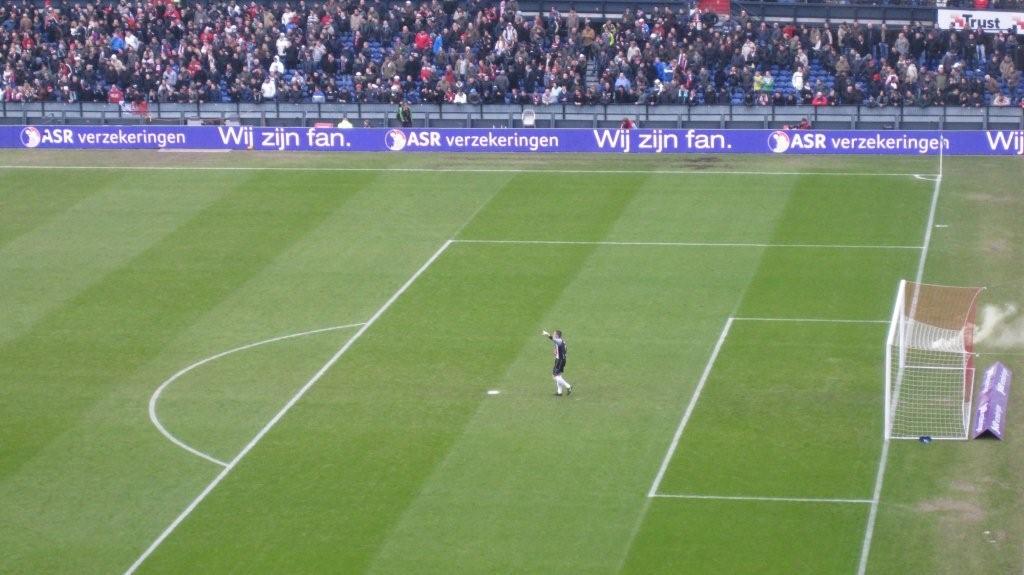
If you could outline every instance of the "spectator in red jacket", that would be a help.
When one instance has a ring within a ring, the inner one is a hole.
[[[121,104],[124,100],[124,95],[121,89],[115,84],[109,89],[108,96],[108,102],[115,104]]]
[[[817,92],[811,102],[812,106],[827,106],[829,103],[828,97],[824,95],[823,92]]]
[[[421,53],[425,52],[431,45],[432,41],[429,34],[426,30],[421,29],[415,36],[414,40],[417,51]]]

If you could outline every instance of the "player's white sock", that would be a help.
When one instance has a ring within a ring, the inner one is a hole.
[[[556,394],[561,396],[562,392],[562,386],[561,381],[560,383],[557,377],[555,378]]]
[[[566,389],[571,389],[572,386],[560,375],[556,377],[556,381],[559,387],[563,387]]]

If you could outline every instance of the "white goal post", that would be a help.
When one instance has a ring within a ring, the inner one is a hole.
[[[890,439],[915,439],[926,436],[935,439],[968,439],[975,370],[974,361],[974,341],[976,300],[983,288],[944,286],[904,281],[900,283],[885,346],[885,438]]]

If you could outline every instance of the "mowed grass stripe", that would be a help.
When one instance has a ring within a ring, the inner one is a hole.
[[[39,403],[64,392],[86,403],[97,397],[98,381],[117,381],[117,374],[129,373],[136,362],[144,358],[143,347],[157,352],[161,338],[174,332],[167,322],[173,315],[171,309],[193,300],[197,294],[189,293],[189,286],[196,286],[181,272],[189,269],[185,261],[197,255],[181,246],[185,237],[196,243],[195,223],[231,194],[227,193],[193,212],[186,212],[187,219],[160,231],[156,241],[137,246],[141,251],[118,252],[117,245],[133,245],[129,238],[99,236],[90,238],[71,258],[109,251],[128,259],[118,258],[100,268],[99,278],[86,274],[91,281],[85,289],[60,279],[62,273],[81,274],[83,270],[77,266],[53,269],[60,260],[44,250],[60,240],[49,237],[40,237],[39,253],[34,254],[37,262],[49,264],[35,268],[41,272],[49,272],[49,286],[38,277],[1,274],[14,282],[16,290],[47,294],[51,285],[79,287],[72,292],[46,302],[45,316],[35,321],[28,331],[9,340],[0,348],[0,364],[5,366],[18,393],[12,393],[13,402],[4,404],[4,443],[18,447],[0,466],[0,477],[11,473],[53,434],[57,434],[76,416],[61,409],[71,407],[66,403],[38,414]],[[97,225],[88,220],[96,214],[87,213],[78,221],[68,222],[69,228],[64,232],[82,244],[88,240],[75,235],[75,231]],[[15,257],[5,257],[1,264],[15,271],[32,259],[29,253],[20,253]],[[172,284],[153,280],[154,265],[165,269],[168,280],[178,281],[178,293],[171,289]],[[106,199],[109,211],[118,212],[115,195]],[[68,365],[75,366],[74,373],[68,374]],[[150,334],[156,339],[148,346]]]
[[[33,325],[147,250],[222,197],[234,183],[232,178],[175,177],[169,174],[134,178],[122,174],[119,178],[103,172],[80,178],[80,186],[70,186],[91,192],[49,217],[35,218],[27,214],[23,220],[36,222],[34,226],[0,246],[0,295],[5,303],[0,308],[0,345],[30,331]],[[32,180],[38,185],[61,188],[69,182],[49,183],[37,175]],[[195,192],[177,198],[175,193],[183,186],[197,186]],[[25,210],[11,209],[15,216]],[[76,192],[69,192],[69,198],[77,198]],[[205,180],[209,181],[205,187],[198,187]]]
[[[605,173],[544,178],[545,184],[520,190],[504,196],[494,205],[496,218],[481,217],[461,235],[468,241],[579,242],[660,242],[742,244],[772,243],[779,216],[787,207],[792,190],[802,179],[796,176],[766,180],[755,176],[737,175],[708,178],[658,174],[651,174],[642,179],[631,176],[610,177]],[[635,191],[632,201],[608,233],[600,237],[582,232],[576,225],[590,217],[590,201],[595,194],[613,194],[626,189]],[[581,184],[573,186],[557,185],[568,178]],[[827,193],[817,202],[833,202],[835,197]],[[831,244],[836,243],[823,238],[820,243]]]
[[[636,199],[605,240],[614,241],[651,241],[708,243],[761,244],[773,243],[772,238],[780,213],[784,210],[793,189],[799,181],[799,176],[768,178],[746,175],[732,175],[715,178],[676,176],[661,176],[649,179],[643,185]]]
[[[626,211],[606,237],[598,238],[577,234],[573,223],[587,218],[588,189],[547,185],[521,190],[516,195],[503,197],[501,211],[504,216],[498,225],[483,219],[465,231],[463,241],[487,242],[494,241],[555,244],[579,242],[642,243],[653,245],[789,246],[798,247],[829,246],[844,248],[918,249],[920,237],[905,225],[908,219],[916,219],[922,202],[927,209],[930,182],[892,179],[867,184],[855,178],[800,176],[767,179],[749,175],[734,175],[717,179],[652,174],[641,182],[627,184],[638,192]],[[602,173],[577,176],[581,181],[604,182],[608,177]],[[597,185],[600,194],[605,186]]]
[[[913,250],[846,250],[808,249],[804,250],[765,250],[753,279],[734,315],[741,317],[774,318],[805,318],[848,320],[875,320],[886,315],[885,308],[891,305],[891,287],[912,272],[920,252]]]
[[[94,172],[80,175],[75,185],[57,185],[39,177],[38,171],[0,170],[0,250],[9,242],[60,216],[65,212],[72,209],[81,201],[107,188],[122,175],[114,170]]]
[[[459,234],[460,239],[602,240],[616,224],[644,183],[658,176],[653,175],[563,174],[530,174],[519,174],[514,181],[518,184],[508,188],[493,199]],[[609,206],[616,206],[615,218],[608,220]],[[557,249],[550,249],[552,256],[557,258]]]
[[[278,570],[301,564],[308,569],[357,571],[367,567],[393,527],[486,396],[482,384],[514,359],[523,334],[536,331],[547,308],[555,302],[595,248],[585,247],[559,254],[537,251],[512,258],[495,270],[492,253],[454,244],[394,305],[325,377],[150,558],[146,565],[158,571],[189,564],[214,569],[239,568]],[[630,191],[600,196],[604,208],[588,225],[607,229],[629,201]],[[519,176],[504,186],[503,195],[537,184],[530,176]],[[480,217],[501,205],[497,197],[482,210]],[[512,306],[523,311],[511,318],[502,312]],[[319,541],[338,542],[326,549]],[[275,516],[272,526],[260,518]],[[244,549],[232,544],[240,540],[247,542]]]
[[[195,325],[180,344],[193,343],[193,359],[214,350],[226,349],[258,337],[267,337],[329,325],[365,321],[423,262],[494,194],[507,177],[453,184],[449,177],[439,174],[417,179],[385,174],[355,178],[316,174],[278,179],[282,194],[291,194],[296,187],[316,186],[320,193],[333,194],[355,187],[343,206],[333,212],[277,256],[275,260],[233,293],[223,304]]]
[[[921,246],[921,230],[927,218],[933,183],[917,179],[885,179],[869,182],[856,177],[840,178],[805,175],[795,181],[781,216],[776,219],[771,241],[778,244],[804,244],[825,243],[832,244]],[[761,184],[766,187],[774,186],[775,182],[765,181]]]
[[[19,474],[20,468],[77,425],[83,417],[96,415],[91,407],[127,391],[123,387],[134,372],[161,353],[165,345],[224,300],[347,200],[358,181],[348,188],[325,193],[303,190],[281,195],[282,181],[266,178],[261,181],[236,181],[223,196],[140,254],[37,324],[32,331],[0,348],[0,360],[12,385],[4,387],[11,399],[0,406],[4,423],[0,443],[10,446],[0,467],[0,476],[6,480],[1,499],[9,501],[18,485],[24,487],[32,474]],[[37,530],[48,515],[30,512],[48,499],[59,497],[35,486],[34,497],[21,496],[19,505],[2,505],[3,523],[28,531]],[[28,540],[7,547],[9,560],[47,561],[48,549],[61,548],[60,541]],[[144,400],[135,407],[144,415]]]

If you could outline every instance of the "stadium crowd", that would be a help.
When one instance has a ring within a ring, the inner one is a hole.
[[[1024,49],[1016,33],[940,30],[920,25],[895,27],[853,23],[814,25],[757,22],[745,13],[720,18],[679,2],[647,12],[628,10],[619,18],[597,21],[571,11],[524,15],[513,0],[341,0],[280,2],[268,5],[237,0],[214,0],[204,3],[123,0],[116,2],[62,4],[60,8],[25,1],[0,4],[0,86],[4,102],[359,102],[575,104],[636,103],[644,104],[865,105],[1024,106]]]

